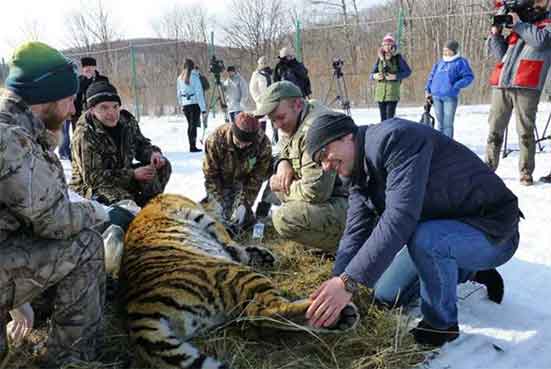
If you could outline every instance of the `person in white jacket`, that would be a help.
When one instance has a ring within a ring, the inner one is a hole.
[[[226,70],[227,72],[228,78],[223,81],[223,86],[226,97],[230,119],[232,123],[235,121],[235,117],[242,111],[248,96],[248,85],[246,81],[236,70],[235,66],[228,66]]]
[[[260,100],[261,95],[265,92],[272,82],[272,75],[273,71],[268,64],[265,56],[261,56],[257,62],[257,69],[253,73],[249,85],[249,89],[251,96],[258,108]],[[278,134],[277,129],[272,125],[272,142],[275,144],[278,140]],[[265,133],[268,119],[269,118],[265,117],[260,120],[261,127]]]
[[[190,59],[186,59],[184,63],[184,69],[177,80],[177,95],[179,104],[181,105],[188,124],[188,137],[190,148],[190,152],[200,152],[201,150],[196,147],[197,129],[201,124],[201,114],[206,114],[206,106],[204,94],[200,78],[199,73],[195,68],[194,62]]]

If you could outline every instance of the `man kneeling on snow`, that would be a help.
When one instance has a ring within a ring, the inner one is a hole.
[[[103,229],[106,222],[126,227],[131,219],[127,217],[127,223],[118,222],[122,214],[117,207],[106,209],[95,201],[70,202],[62,165],[54,152],[58,134],[64,121],[75,112],[73,101],[78,88],[78,77],[71,61],[58,51],[40,42],[28,42],[16,49],[11,60],[5,91],[0,92],[0,366],[4,367],[8,349],[7,341],[8,335],[16,342],[24,338],[33,327],[34,313],[30,303],[36,300],[47,289],[54,287],[54,299],[48,303],[54,308],[49,328],[47,366],[58,368],[72,364],[82,367],[82,361],[96,360],[96,341],[101,333],[105,284],[104,250],[102,239],[95,229]],[[6,324],[8,310],[13,320]]]
[[[518,226],[520,214],[517,198],[493,172],[470,149],[426,126],[396,118],[377,125],[357,127],[350,117],[340,113],[324,114],[316,118],[306,137],[306,147],[310,156],[327,171],[336,170],[340,176],[348,178],[351,183],[346,227],[338,249],[332,278],[322,284],[312,296],[313,302],[306,315],[314,326],[331,326],[342,308],[350,301],[358,283],[375,288],[375,296],[392,304],[400,295],[413,297],[412,287],[419,278],[423,320],[411,331],[417,343],[440,346],[459,337],[456,285],[470,279],[487,285],[490,300],[500,303],[503,296],[503,282],[495,268],[511,259],[517,248],[519,240]]]
[[[158,147],[151,145],[150,140],[142,135],[138,123],[131,113],[121,108],[121,100],[114,86],[104,81],[93,83],[88,89],[86,95],[86,103],[89,109],[78,121],[72,144],[72,177],[70,187],[85,198],[94,199],[104,204],[109,205],[124,200],[132,200],[142,207],[152,198],[163,192],[171,174],[171,166]],[[135,158],[139,163],[132,163]]]

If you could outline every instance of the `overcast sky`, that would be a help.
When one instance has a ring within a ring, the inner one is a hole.
[[[34,30],[33,35],[38,32],[40,40],[60,49],[69,47],[67,20],[69,15],[83,6],[89,7],[94,6],[98,0],[2,0],[0,7],[0,60],[5,57],[6,63],[15,47],[28,39],[29,30]],[[177,4],[183,6],[202,4],[217,21],[222,22],[228,18],[228,12],[232,11],[230,6],[231,0],[102,0],[103,5],[119,26],[117,30],[121,32],[124,38],[135,38],[155,36],[152,26],[152,22],[171,9]],[[359,8],[384,2],[386,0],[357,0]],[[310,3],[306,0],[285,0],[287,4],[292,3],[302,2]],[[340,3],[340,0],[322,0],[328,2]],[[221,42],[215,36],[215,42]]]
[[[16,46],[25,40],[26,29],[39,29],[40,40],[58,48],[64,48],[68,46],[66,20],[69,14],[79,8],[83,2],[79,0],[3,0],[0,8],[1,12],[0,21],[0,56],[7,59]],[[103,4],[118,22],[125,37],[134,38],[154,36],[154,32],[151,27],[152,21],[177,4],[185,6],[202,3],[212,15],[221,16],[228,1],[220,0],[104,0]],[[87,0],[86,5],[94,4],[94,0]]]

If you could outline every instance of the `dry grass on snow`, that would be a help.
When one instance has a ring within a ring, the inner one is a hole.
[[[298,333],[285,332],[258,328],[244,321],[238,321],[215,330],[195,340],[196,344],[209,354],[217,357],[236,369],[393,369],[414,367],[425,359],[427,353],[413,343],[411,336],[407,334],[407,318],[397,309],[390,311],[376,307],[368,290],[363,288],[355,299],[361,314],[361,320],[356,330],[344,334],[316,335],[310,332]],[[278,267],[266,271],[287,296],[298,299],[306,297],[330,275],[333,260],[322,255],[313,253],[294,243],[277,240],[272,229],[268,227],[268,233],[264,244],[275,251],[279,259]],[[122,315],[112,300],[107,309],[105,336],[100,344],[100,356],[98,362],[80,364],[80,369],[118,369],[129,368],[132,361],[132,350],[125,331]],[[44,322],[21,347],[12,348],[7,369],[38,369],[38,363],[44,358],[44,347],[47,333]],[[250,239],[242,242],[249,243]]]

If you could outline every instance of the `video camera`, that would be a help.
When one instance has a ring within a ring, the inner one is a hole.
[[[532,23],[544,17],[546,13],[539,12],[534,9],[534,0],[502,0],[500,1],[496,1],[495,4],[498,10],[497,11],[493,18],[493,25],[511,28],[513,21],[512,17],[509,13],[513,12],[518,14],[520,19],[525,22]]]
[[[213,55],[210,62],[209,67],[209,72],[213,74],[215,78],[216,83],[220,83],[220,74],[225,70],[225,66],[223,60],[219,59],[218,59]]]
[[[335,57],[332,62],[332,66],[334,70],[334,74],[338,76],[336,77],[340,77],[343,75],[342,70],[343,65],[344,67],[344,62],[342,58],[340,57]]]

